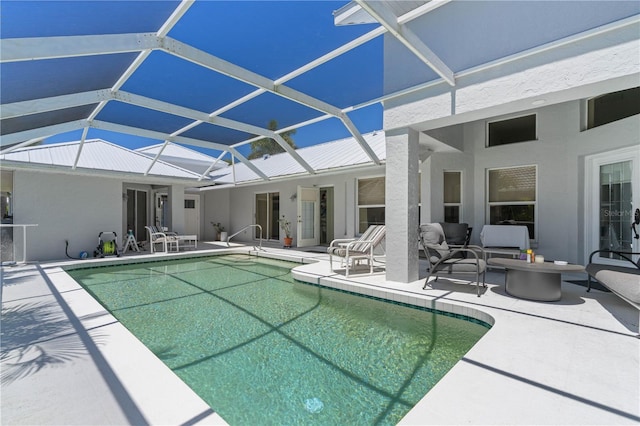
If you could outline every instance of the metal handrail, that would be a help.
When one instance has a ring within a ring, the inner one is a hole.
[[[227,238],[226,242],[228,247],[230,247],[229,242],[233,237],[243,232],[249,228],[255,227],[259,228],[260,232],[259,241],[259,248],[253,247],[260,250],[262,250],[262,229],[261,225],[257,224],[251,224],[246,226],[237,232],[228,237]]]

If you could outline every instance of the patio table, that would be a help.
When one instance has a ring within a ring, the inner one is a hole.
[[[187,248],[193,248],[193,249],[197,248],[197,235],[178,235],[178,238],[180,247]]]
[[[519,298],[537,301],[557,301],[561,299],[561,274],[564,272],[584,272],[584,266],[572,264],[562,265],[558,265],[552,262],[536,263],[529,263],[523,260],[504,258],[491,258],[486,261],[490,265],[505,267],[505,291],[509,294]]]

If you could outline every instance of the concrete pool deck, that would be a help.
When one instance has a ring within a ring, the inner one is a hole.
[[[477,298],[475,286],[462,279],[440,280],[424,291],[422,281],[406,284],[386,282],[382,269],[373,275],[353,275],[347,280],[339,273],[330,271],[326,254],[267,248],[267,255],[312,262],[296,268],[294,277],[312,282],[426,307],[445,307],[454,312],[489,320],[494,326],[419,403],[400,423],[407,424],[640,424],[640,340],[638,336],[638,311],[612,294],[595,290],[587,294],[584,287],[563,280],[561,301],[544,303],[515,299],[504,292],[504,273],[491,269],[487,274],[488,288]],[[226,424],[220,417],[69,277],[61,268],[78,261],[20,265],[2,268],[1,424],[170,424],[174,425]],[[166,257],[162,254],[100,259],[101,263]],[[228,251],[217,249],[180,253],[178,257]],[[564,279],[585,279],[585,274],[563,275]],[[251,247],[237,247],[234,251],[253,251]]]

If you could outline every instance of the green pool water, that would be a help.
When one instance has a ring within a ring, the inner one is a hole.
[[[75,270],[68,272],[100,301],[109,311],[231,425],[343,425],[396,424],[489,329],[485,324],[297,282],[291,276],[292,263],[243,255],[227,255],[212,257]]]

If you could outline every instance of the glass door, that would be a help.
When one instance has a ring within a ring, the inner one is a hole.
[[[636,234],[634,228],[634,210],[640,207],[640,175],[638,169],[640,165],[640,148],[634,148],[616,151],[594,157],[590,161],[592,207],[590,245],[590,251],[607,249],[612,251],[629,252],[638,252],[640,248],[640,239],[635,238]],[[599,253],[597,262],[616,264],[620,262],[620,257],[612,253]],[[638,231],[638,224],[635,228]]]
[[[279,229],[279,193],[257,193],[255,196],[255,223],[262,227],[262,239],[279,240],[280,236]],[[261,237],[259,228],[254,228],[254,239],[258,239]]]
[[[148,221],[147,206],[147,192],[131,189],[127,189],[126,193],[127,231],[131,229],[132,230],[137,241],[146,241],[148,236],[145,227]]]
[[[297,193],[298,210],[297,225],[297,238],[298,236],[297,246],[300,247],[319,245],[320,241],[319,235],[320,227],[320,192],[319,188],[313,187],[304,187],[298,186]]]

